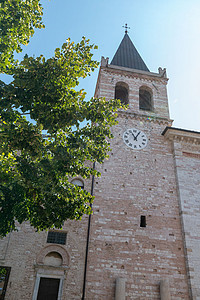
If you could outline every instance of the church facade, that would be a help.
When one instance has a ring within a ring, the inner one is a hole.
[[[119,110],[118,115],[118,124],[112,128],[114,137],[111,141],[111,151],[109,159],[102,164],[94,166],[102,173],[101,178],[94,178],[85,182],[80,178],[75,178],[73,182],[92,192],[95,197],[93,208],[93,215],[84,217],[81,221],[66,221],[62,230],[36,233],[27,223],[20,225],[17,232],[13,232],[0,242],[0,266],[2,271],[0,282],[0,300],[64,300],[95,299],[102,300],[159,299],[165,300],[174,299],[200,299],[200,136],[200,132],[196,132],[172,127],[172,121],[169,116],[166,69],[159,68],[158,73],[151,73],[126,33],[111,63],[107,58],[102,57],[95,93],[95,97],[118,98],[128,106],[127,110]]]

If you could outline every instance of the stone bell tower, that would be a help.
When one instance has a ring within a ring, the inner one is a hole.
[[[165,128],[171,126],[171,121],[169,117],[168,102],[166,86],[168,81],[165,69],[159,68],[158,73],[150,72],[126,32],[123,39],[110,64],[108,58],[102,57],[95,95],[99,97],[104,97],[108,100],[115,97],[128,105],[128,109],[118,111],[118,124],[112,128],[114,138],[111,142],[112,149],[109,159],[97,167],[102,174],[101,178],[95,179],[94,186],[95,203],[93,207],[94,213],[91,218],[91,222],[86,283],[86,299],[116,300],[133,299],[173,299],[189,299],[184,250],[179,211],[179,204],[173,155],[171,144],[161,135]]]
[[[96,87],[95,96],[108,99],[117,98],[127,105],[127,110],[118,110],[118,124],[112,128],[114,138],[110,141],[112,150],[108,159],[101,165],[95,165],[101,173],[101,178],[92,178],[92,180],[85,180],[79,176],[71,180],[72,183],[92,192],[95,197],[92,215],[83,217],[80,222],[68,220],[64,223],[62,230],[56,228],[37,233],[28,222],[18,225],[18,232],[12,232],[6,237],[0,240],[0,300],[81,300],[175,300],[200,300],[200,261],[199,257],[200,237],[200,132],[172,127],[168,107],[166,69],[159,68],[156,74],[149,70],[130,39],[126,31],[123,39],[111,62],[106,58],[102,58]]]

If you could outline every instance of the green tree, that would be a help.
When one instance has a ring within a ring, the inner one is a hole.
[[[93,98],[89,102],[85,100],[85,92],[76,88],[79,83],[79,79],[87,76],[97,67],[98,63],[92,59],[92,49],[97,48],[84,38],[79,43],[75,44],[68,39],[61,49],[57,48],[53,57],[46,60],[42,55],[36,58],[25,56],[19,65],[14,62],[14,51],[21,51],[20,44],[26,43],[34,31],[34,27],[42,27],[41,19],[42,9],[38,1],[1,0],[1,9],[4,13],[1,19],[1,31],[0,38],[5,47],[0,49],[1,61],[1,71],[14,75],[10,85],[0,81],[0,235],[4,236],[9,232],[16,229],[15,222],[21,223],[28,220],[37,230],[47,229],[53,227],[61,228],[66,219],[80,219],[85,214],[91,214],[90,204],[93,200],[91,194],[70,183],[70,178],[80,175],[84,178],[89,178],[93,175],[100,176],[98,172],[92,168],[92,162],[102,163],[107,156],[109,149],[109,139],[113,137],[109,128],[116,124],[116,110],[121,107],[120,100],[109,100]],[[14,9],[13,23],[7,23],[7,29],[3,19],[9,20],[9,14],[13,15]],[[27,113],[34,122],[27,121]],[[21,31],[16,31],[22,23]],[[23,15],[19,14],[23,11]]]
[[[42,23],[42,7],[39,0],[0,0],[0,72],[8,72],[9,68],[15,63],[14,56],[15,51],[18,53],[22,51],[21,45],[27,45],[30,37],[34,34],[34,28],[43,28],[44,26]]]

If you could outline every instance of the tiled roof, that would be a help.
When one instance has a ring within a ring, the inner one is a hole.
[[[129,37],[127,33],[125,33],[124,37],[111,62],[111,65],[114,65],[123,67],[136,69],[138,70],[149,71],[149,70],[143,60],[135,47]]]

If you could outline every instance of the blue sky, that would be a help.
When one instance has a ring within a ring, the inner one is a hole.
[[[130,26],[129,35],[131,39],[147,65],[152,72],[157,72],[159,66],[166,67],[169,79],[168,88],[168,93],[170,108],[170,117],[175,120],[173,126],[188,129],[200,131],[200,95],[199,91],[200,79],[200,0],[194,0],[111,0],[76,0],[72,1],[64,0],[41,0],[44,10],[44,15],[43,20],[46,28],[42,30],[37,30],[29,45],[25,49],[24,53],[37,56],[43,54],[48,57],[52,56],[55,48],[60,47],[65,40],[69,37],[76,42],[80,41],[83,35],[90,39],[95,44],[99,47],[94,56],[99,62],[103,55],[111,60],[124,35],[124,29],[121,27],[126,23]],[[88,78],[81,82],[81,87],[85,88],[89,98],[93,96],[97,77],[97,70]]]

